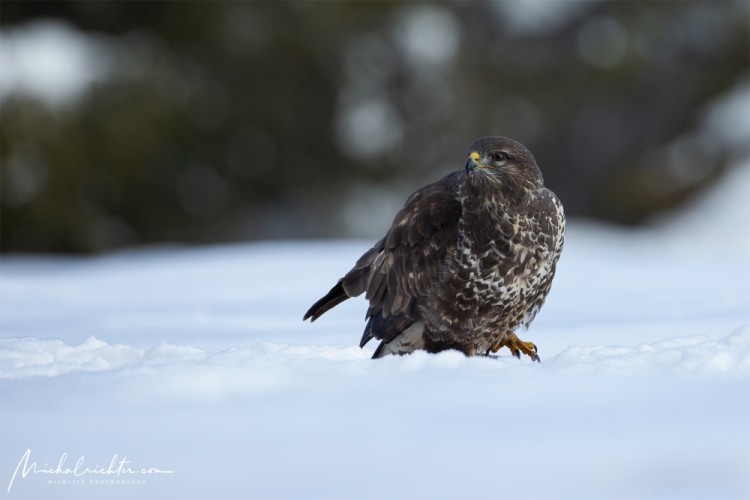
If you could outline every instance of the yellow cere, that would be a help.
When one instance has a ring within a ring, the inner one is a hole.
[[[477,164],[477,168],[479,169],[488,168],[488,165],[484,164],[485,163],[480,162],[481,156],[478,152],[474,151],[470,153],[469,158]]]

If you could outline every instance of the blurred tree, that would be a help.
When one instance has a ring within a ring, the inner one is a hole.
[[[0,250],[88,252],[141,243],[226,241],[255,238],[378,234],[410,191],[462,165],[464,149],[477,135],[500,134],[520,139],[536,154],[548,184],[561,196],[569,213],[634,225],[660,210],[674,207],[714,180],[738,153],[735,145],[705,123],[710,104],[746,80],[750,66],[747,2],[464,2],[442,3],[362,2],[27,2],[3,1],[0,23],[3,43],[20,38],[43,19],[67,23],[104,55],[104,74],[75,99],[53,103],[20,86],[0,95]]]

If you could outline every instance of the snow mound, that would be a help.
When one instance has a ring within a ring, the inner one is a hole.
[[[17,338],[0,338],[0,378],[18,378],[32,376],[56,376],[73,372],[100,372],[112,370],[138,362],[143,356],[143,351],[124,345],[112,345],[91,336],[80,345],[70,345],[61,340],[51,339]]]
[[[738,329],[729,336],[716,340],[700,335],[668,339],[651,343],[646,343],[635,346],[580,346],[570,347],[550,361],[556,367],[571,371],[588,372],[604,371],[609,373],[630,374],[653,369],[693,373],[734,373],[747,375],[750,368],[750,326]]]
[[[150,349],[144,350],[120,344],[111,344],[91,337],[78,345],[70,345],[61,340],[24,338],[0,339],[0,379],[17,379],[40,376],[52,377],[78,372],[101,372],[127,369],[133,371],[149,369],[151,373],[160,373],[189,366],[191,374],[181,373],[193,381],[189,386],[193,388],[208,385],[198,381],[213,378],[218,380],[216,374],[268,373],[270,378],[276,378],[271,372],[280,372],[303,379],[312,372],[321,370],[364,373],[373,370],[378,362],[404,372],[425,369],[478,369],[511,370],[530,364],[528,360],[516,360],[501,351],[501,356],[488,358],[468,358],[460,353],[451,351],[434,355],[418,352],[408,356],[389,358],[375,363],[370,360],[368,351],[353,347],[284,344],[265,342],[244,346],[237,346],[217,352],[208,352],[196,347],[171,344],[163,342]],[[561,371],[573,373],[642,374],[656,370],[690,373],[726,373],[744,376],[750,372],[750,327],[744,327],[723,338],[715,340],[700,335],[673,338],[634,346],[598,345],[570,347],[538,366],[538,371]],[[232,384],[228,379],[211,386],[215,391]]]

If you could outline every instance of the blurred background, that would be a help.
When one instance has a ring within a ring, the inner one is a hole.
[[[524,142],[535,155],[548,184],[561,198],[569,215],[633,226],[684,206],[747,158],[750,146],[750,3],[746,1],[613,2],[609,1],[361,2],[138,2],[86,1],[21,2],[4,0],[0,8],[0,244],[2,252],[98,252],[136,245],[166,243],[212,243],[274,238],[379,237],[407,196],[417,188],[463,166],[468,145],[481,135],[505,135]]]

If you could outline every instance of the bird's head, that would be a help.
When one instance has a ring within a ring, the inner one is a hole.
[[[479,139],[473,143],[469,149],[466,169],[467,175],[491,175],[506,183],[510,182],[521,185],[530,183],[540,188],[544,183],[541,172],[531,152],[522,144],[511,139],[499,136],[487,136]]]

